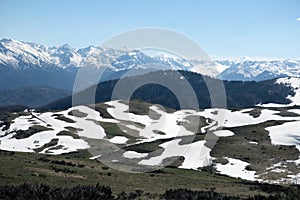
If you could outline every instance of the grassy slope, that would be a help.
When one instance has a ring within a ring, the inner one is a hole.
[[[215,187],[215,191],[228,195],[240,196],[245,197],[256,195],[257,194],[268,195],[259,189],[254,190],[249,189],[254,187],[259,184],[246,181],[204,172],[171,168],[166,168],[155,173],[149,173],[137,174],[121,172],[108,168],[96,160],[88,160],[89,152],[85,151],[81,151],[77,153],[55,156],[27,153],[15,153],[0,151],[0,184],[3,185],[29,183],[42,183],[57,186],[70,187],[78,185],[90,185],[97,184],[110,186],[115,194],[124,191],[131,192],[129,191],[141,190],[155,194],[162,194],[166,189],[187,188],[193,190],[210,190]],[[67,163],[62,164],[62,160]]]
[[[260,184],[218,175],[203,171],[204,172],[171,168],[166,168],[158,173],[153,173],[135,174],[122,172],[107,168],[98,161],[87,160],[91,156],[88,151],[82,151],[70,154],[57,156],[48,156],[39,154],[17,153],[12,153],[0,151],[0,185],[28,183],[43,183],[56,186],[71,187],[79,184],[84,185],[92,185],[97,184],[110,186],[115,193],[139,190],[156,194],[162,194],[166,189],[185,188],[195,190],[209,190],[216,187],[215,191],[228,195],[241,196],[252,196],[257,194],[268,195],[259,188]],[[215,156],[221,158],[225,156],[240,159],[252,163],[250,167],[260,172],[262,169],[259,163],[268,165],[275,152],[280,158],[293,159],[298,153],[294,147],[284,147],[271,145],[269,136],[267,132],[264,128],[281,122],[267,122],[259,125],[234,128],[230,129],[236,133],[234,137],[219,138],[218,142],[212,153]],[[130,107],[135,113],[148,112],[148,108],[151,104],[135,101]],[[143,149],[146,152],[158,148],[158,144],[162,141],[158,141],[150,144],[139,146],[133,146],[127,150]],[[119,130],[116,126],[106,123],[104,127],[111,137],[119,134]],[[109,106],[102,104],[98,104],[95,108],[104,111]],[[76,164],[76,166],[57,164],[62,160]],[[255,145],[249,144],[249,141],[258,141],[260,145]],[[17,116],[8,116],[0,115],[8,118],[8,122]],[[195,138],[203,139],[203,135],[200,135]],[[107,112],[103,112],[106,117],[110,117]],[[70,130],[69,134],[73,134],[74,130]],[[84,167],[78,167],[78,165],[84,165]],[[255,114],[259,115],[259,112]]]
[[[287,168],[283,167],[282,169],[285,170],[287,169],[295,174],[299,173],[299,167],[294,163],[287,161],[292,160],[297,160],[300,155],[298,151],[295,146],[291,146],[275,145],[271,144],[271,139],[270,139],[268,131],[265,130],[266,127],[278,125],[285,123],[280,121],[269,121],[264,123],[252,125],[244,126],[240,127],[228,128],[236,134],[230,137],[220,137],[217,142],[216,146],[212,149],[211,156],[219,158],[226,157],[238,159],[246,162],[250,163],[250,169],[254,170],[259,174],[261,179],[270,180],[283,178],[287,176],[286,172],[284,173],[275,173],[269,170],[265,169],[271,167],[275,164],[281,162],[285,164]],[[256,145],[248,142],[253,141],[259,143]]]

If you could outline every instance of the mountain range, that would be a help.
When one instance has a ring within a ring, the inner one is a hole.
[[[223,61],[217,61],[225,65],[227,64],[228,68],[223,71],[220,75],[221,78],[225,80],[234,80],[253,81],[251,80],[258,81],[272,79],[282,77],[300,77],[300,60],[261,60],[241,59],[243,60],[233,62]]]
[[[103,70],[104,67],[109,68],[106,72],[104,80],[117,78],[121,76],[129,70],[144,71],[149,68],[158,69],[190,70],[193,66],[183,59],[179,58],[167,57],[160,56],[152,57],[139,50],[117,49],[105,48],[89,46],[89,47],[76,50],[68,45],[64,45],[59,47],[51,47],[8,39],[2,39],[0,42],[0,78],[1,84],[0,89],[8,89],[31,86],[44,86],[67,89],[72,89],[76,75],[79,69],[88,67],[97,70]],[[133,74],[139,74],[137,72]]]
[[[76,49],[66,44],[58,47],[49,47],[43,45],[9,39],[2,39],[0,42],[0,80],[1,82],[0,89],[10,89],[22,87],[37,86],[44,86],[63,89],[72,89],[76,75],[79,69],[87,67],[98,69],[102,69],[105,67],[108,69],[102,79],[103,81],[120,77],[129,70],[134,71],[133,75],[148,72],[144,69],[152,70],[180,70],[196,72],[202,74],[220,78],[224,80],[236,80],[249,81],[253,80],[258,81],[289,76],[300,76],[300,60],[254,60],[250,59],[230,60],[216,60],[212,61],[190,60],[166,53],[149,54],[147,51],[127,48],[119,49],[106,48],[91,46],[84,48]]]

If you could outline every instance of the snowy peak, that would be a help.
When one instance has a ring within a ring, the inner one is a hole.
[[[58,68],[65,69],[70,67],[74,68],[91,66],[96,67],[107,67],[114,71],[121,71],[135,69],[143,69],[176,70],[181,70],[190,71],[214,77],[218,77],[225,80],[238,80],[249,81],[253,80],[258,81],[283,77],[293,76],[300,77],[300,60],[268,60],[244,58],[237,60],[217,60],[213,61],[189,60],[173,54],[162,51],[152,54],[147,53],[147,50],[116,49],[91,46],[84,48],[76,49],[66,44],[58,47],[50,47],[37,44],[8,39],[2,39],[0,42],[0,65],[17,70],[21,70],[35,68],[48,68],[46,69]]]
[[[11,67],[15,69],[25,69],[35,67],[47,67],[51,66],[63,68],[70,67],[81,67],[87,65],[100,66],[104,65],[107,61],[106,57],[111,57],[111,56],[104,55],[107,54],[113,53],[112,56],[116,56],[116,52],[103,49],[99,47],[92,47],[92,46],[82,49],[77,50],[66,44],[58,47],[49,47],[41,45],[13,40],[9,39],[2,39],[0,42],[0,64]]]
[[[13,68],[18,69],[22,67],[23,66],[31,65],[32,66],[40,66],[43,64],[47,64],[51,63],[50,55],[47,52],[47,47],[42,46],[29,43],[21,42],[15,40],[7,39],[3,39],[1,40],[0,41],[0,63],[6,65],[11,65]]]
[[[53,66],[62,68],[73,67],[84,67],[88,66],[103,67],[109,67],[114,71],[133,69],[145,69],[149,68],[162,69],[187,70],[191,69],[191,64],[185,60],[172,57],[165,58],[149,56],[140,50],[116,49],[97,47],[91,46],[77,50],[66,44],[58,47],[51,47],[8,39],[2,39],[0,42],[0,64],[18,69],[25,69],[35,67],[46,67]]]
[[[293,76],[300,76],[300,61],[292,60],[255,60],[245,59],[238,61],[227,63],[229,67],[221,73],[221,78],[228,80],[253,80],[258,81],[276,78],[280,77]]]
[[[174,55],[162,52],[159,52],[153,57],[158,60],[162,63],[163,63],[172,67],[171,69],[176,70],[181,70],[192,71],[193,65],[190,61],[179,56]]]
[[[115,67],[116,71],[130,69],[145,69],[147,65],[152,65],[158,64],[155,59],[154,59],[138,50],[134,50],[125,53],[121,55],[112,62],[112,66]]]
[[[229,67],[221,63],[217,63],[197,60],[188,60],[179,56],[170,53],[159,51],[154,55],[150,55],[147,51],[135,49],[118,49],[89,46],[85,48],[77,49],[73,48],[69,45],[65,44],[58,47],[50,47],[32,43],[24,42],[8,39],[2,39],[0,43],[0,64],[7,67],[11,67],[16,70],[21,70],[35,68],[48,68],[50,69],[54,67],[64,69],[71,67],[85,67],[89,66],[98,67],[107,67],[114,71],[121,71],[135,69],[177,70],[182,70],[195,72],[211,76],[216,76],[221,72]]]

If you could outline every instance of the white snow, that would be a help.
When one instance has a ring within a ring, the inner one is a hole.
[[[292,96],[288,96],[288,98],[293,102],[289,104],[291,106],[296,105],[300,105],[300,78],[288,77],[290,78],[281,78],[277,79],[277,83],[280,83],[288,85],[292,87],[293,88],[294,88],[295,95]]]
[[[88,159],[92,160],[96,159],[102,156],[103,155],[98,155],[94,156]]]
[[[259,117],[253,117],[248,112],[252,109],[245,109],[237,111],[233,111],[226,109],[206,109],[202,111],[184,110],[168,113],[158,106],[155,105],[150,107],[151,111],[156,113],[161,117],[158,119],[152,119],[147,115],[139,115],[128,112],[129,106],[119,101],[106,102],[106,104],[113,106],[107,110],[115,119],[102,118],[100,113],[86,106],[77,106],[64,111],[39,113],[32,110],[25,114],[14,119],[9,130],[5,131],[0,130],[0,135],[10,134],[4,137],[0,137],[0,149],[14,151],[34,152],[34,149],[39,148],[53,139],[58,138],[58,144],[45,149],[40,153],[59,154],[66,153],[88,148],[88,144],[84,139],[85,137],[95,139],[105,140],[115,144],[127,144],[128,138],[121,136],[116,136],[107,140],[105,131],[97,122],[106,122],[123,125],[119,128],[126,127],[129,135],[131,130],[138,131],[137,143],[149,142],[161,139],[174,139],[159,145],[163,150],[160,155],[150,157],[151,154],[132,151],[120,152],[124,159],[139,159],[139,164],[144,165],[157,166],[161,166],[166,158],[181,156],[184,157],[184,161],[179,168],[192,169],[196,170],[200,167],[207,166],[212,163],[212,159],[209,148],[205,146],[206,140],[198,141],[188,144],[180,144],[181,140],[173,137],[194,135],[195,133],[187,130],[177,122],[183,121],[189,123],[187,116],[202,116],[206,118],[208,125],[200,129],[203,133],[208,129],[212,131],[217,137],[227,137],[234,136],[234,132],[225,129],[234,127],[259,124],[271,120],[286,121],[284,124],[265,128],[269,133],[272,144],[277,145],[295,145],[300,152],[300,117],[286,117],[278,115],[279,111],[263,108]],[[224,165],[220,164],[216,164],[216,168],[220,173],[249,180],[258,180],[255,171],[248,171],[244,169],[249,163],[239,160],[225,157],[230,162]],[[34,125],[38,125],[54,129],[37,133],[27,138],[21,139],[12,138],[16,130],[27,130]],[[75,139],[70,136],[56,135],[62,131],[67,131],[66,127],[72,127],[81,129],[76,133],[83,139]],[[74,110],[77,110],[88,115],[81,117],[72,116],[67,113]],[[64,116],[76,122],[72,123],[56,119],[55,114]],[[279,173],[284,169],[274,167],[266,170],[272,170]],[[300,109],[290,109],[289,111],[300,115]],[[136,122],[144,125],[145,127],[137,125],[127,122]],[[249,144],[258,145],[256,141],[249,141]],[[300,157],[299,160],[289,161],[300,164]],[[89,159],[95,159],[102,155],[97,155]],[[160,134],[156,131],[164,132],[166,134]],[[55,147],[61,147],[56,150]]]
[[[145,66],[138,63],[138,61],[143,60],[143,56],[149,56],[159,64],[168,69],[178,69],[187,70],[211,76],[216,76],[223,72],[225,76],[229,74],[243,75],[244,77],[253,78],[265,72],[270,72],[270,75],[280,75],[284,74],[290,76],[299,76],[300,72],[299,68],[300,64],[299,60],[279,60],[274,58],[273,60],[256,58],[250,59],[238,59],[240,60],[225,59],[212,61],[197,59],[199,60],[187,60],[177,55],[172,55],[168,53],[160,52],[155,54],[147,52],[147,50],[141,50],[140,54],[138,50],[131,50],[126,48],[118,49],[95,47],[90,46],[82,49],[75,49],[67,46],[55,47],[51,47],[13,40],[0,40],[2,46],[3,44],[3,50],[0,54],[0,63],[4,63],[17,69],[24,67],[33,66],[43,67],[44,66],[57,66],[62,68],[73,67],[79,67],[94,66],[99,67],[104,66],[109,67],[115,71],[121,70],[117,67],[111,66],[113,61],[121,63],[128,60],[116,59],[125,53],[131,56],[131,60],[135,60],[141,69]],[[22,63],[27,63],[27,65],[22,65]],[[129,64],[127,68],[131,68]],[[135,65],[136,64],[132,64],[131,67]]]
[[[61,136],[60,135],[59,140],[57,145],[53,147],[47,148],[40,153],[47,153],[48,154],[59,155],[63,153],[67,153],[76,151],[80,149],[85,149],[89,148],[89,147],[88,143],[81,139],[75,139],[70,136]],[[63,146],[62,148],[58,149],[52,149],[50,148],[60,147],[58,146]],[[48,150],[50,151],[47,152],[47,150]]]
[[[296,113],[296,114],[300,115],[300,109],[289,109],[288,112]]]
[[[137,122],[145,125],[145,128],[140,128],[133,125],[126,125],[128,128],[139,131],[139,136],[146,139],[139,140],[139,143],[146,142],[154,141],[158,139],[170,138],[178,136],[193,135],[194,133],[186,130],[183,126],[178,125],[178,121],[183,121],[184,117],[187,116],[186,111],[178,111],[174,113],[167,113],[160,108],[156,106],[151,106],[150,109],[160,115],[160,118],[157,120],[152,119],[147,115],[137,115],[132,113],[128,113],[129,106],[119,101],[112,101],[112,102],[105,103],[109,105],[114,107],[107,109],[110,115],[119,120]],[[158,130],[166,133],[166,135],[154,133]]]
[[[288,104],[280,104],[272,103],[268,103],[266,104],[257,104],[256,106],[267,108],[271,108],[274,107],[272,108],[281,107],[287,107],[290,105]]]
[[[295,146],[298,150],[300,153],[300,142],[299,144],[300,138],[300,121],[294,121],[292,122],[288,122],[281,125],[274,126],[266,128],[267,131],[269,131],[269,135],[271,140],[271,143],[275,145],[283,145],[290,146],[295,145]],[[297,165],[299,165],[300,163],[300,156],[298,160],[292,160],[288,162],[293,162]]]
[[[129,106],[119,101],[110,101],[112,102],[108,102],[105,104],[112,106],[112,108],[107,108],[108,113],[114,118],[120,120],[136,122],[143,124],[147,126],[147,125],[151,124],[152,121],[149,116],[145,115],[138,115],[131,113],[128,112],[129,108]]]
[[[82,137],[85,137],[93,139],[101,139],[106,136],[104,129],[93,121],[92,120],[100,121],[102,118],[99,113],[92,109],[85,106],[76,106],[65,111],[59,112],[55,114],[62,114],[66,117],[71,119],[75,121],[75,123],[68,123],[64,121],[56,119],[52,117],[53,113],[44,113],[38,116],[41,119],[52,125],[54,127],[58,127],[63,128],[69,126],[81,129],[83,130],[78,131],[78,135]],[[73,110],[79,110],[79,111],[87,114],[87,116],[85,117],[77,117],[68,115],[68,113]]]
[[[277,115],[281,112],[275,110],[263,109],[259,117],[254,117],[247,113],[246,114],[244,110],[236,111],[232,111],[225,109],[205,109],[204,111],[198,112],[198,114],[204,117],[209,118],[216,122],[217,126],[215,127],[235,127],[242,126],[259,124],[268,121],[272,120],[283,121],[291,121],[295,120],[300,121],[300,116],[292,117],[286,116],[288,117]],[[293,112],[299,114],[300,110],[298,109],[292,109],[287,111]]]
[[[283,169],[274,168],[276,169],[272,169],[271,172],[279,173],[283,173],[287,171]]]
[[[217,130],[219,131],[214,131],[214,134],[219,137],[227,137],[235,135],[234,134],[232,131],[228,130]]]
[[[258,145],[258,142],[253,141],[249,141],[249,145],[250,144]]]
[[[257,106],[266,107],[287,107],[296,105],[300,105],[300,78],[292,77],[288,77],[284,78],[278,78],[275,83],[282,84],[292,87],[295,93],[294,95],[289,95],[287,98],[291,100],[291,103],[287,104],[276,104],[272,103],[266,104],[260,104]]]
[[[30,115],[24,115],[26,116],[21,116],[13,120],[13,122],[10,126],[10,130],[27,130],[33,125],[37,123],[41,124],[39,125],[44,125],[44,126],[47,124],[35,118],[31,118],[33,117]]]
[[[135,151],[127,151],[125,152],[124,152],[122,156],[126,158],[132,159],[137,158],[143,158],[148,156],[148,153],[139,153]]]
[[[229,68],[229,66],[223,65],[219,63],[215,62],[214,63],[216,68],[219,73],[221,73],[227,69]]]
[[[167,113],[162,110],[158,107],[154,106],[151,106],[150,109],[161,115],[159,119],[157,120],[152,120],[154,121],[150,125],[145,127],[145,129],[141,130],[140,135],[140,136],[148,138],[150,138],[154,140],[179,136],[190,135],[195,134],[187,130],[181,126],[177,124],[178,121],[182,121],[185,115],[182,111],[178,111],[174,113]],[[154,133],[154,130],[159,130],[165,133],[167,135],[163,135]]]
[[[249,165],[249,163],[236,159],[225,157],[224,158],[228,160],[229,163],[228,163],[224,165],[219,163],[216,164],[216,169],[222,174],[237,178],[241,178],[247,180],[252,180],[252,181],[256,180],[256,175],[255,177],[256,172],[254,171],[249,171],[244,168]]]
[[[70,127],[79,128],[78,135],[84,137],[95,139],[103,139],[106,135],[104,129],[93,121],[92,120],[104,121],[109,122],[116,122],[116,120],[102,119],[99,113],[92,109],[85,106],[79,106],[63,111],[54,113],[50,112],[40,113],[33,112],[27,115],[17,117],[13,122],[7,131],[12,133],[4,137],[0,138],[0,149],[11,151],[34,152],[34,149],[41,147],[55,138],[59,139],[57,146],[64,146],[61,148],[56,150],[52,150],[48,153],[57,154],[66,153],[78,150],[79,149],[85,149],[89,147],[85,141],[81,139],[75,139],[69,136],[57,136],[56,134],[62,131],[67,131],[66,127]],[[16,130],[27,130],[34,125],[38,125],[49,128],[54,130],[50,130],[39,132],[27,138],[19,139],[11,138]],[[73,110],[78,110],[88,115],[85,117],[77,117],[68,115],[68,111],[69,112]],[[59,114],[71,119],[75,121],[75,123],[70,123],[57,119],[52,115]],[[45,153],[49,148],[47,148],[41,153]],[[2,130],[1,133],[2,136]]]
[[[3,150],[13,151],[26,152],[34,152],[34,149],[41,147],[46,144],[50,142],[51,140],[55,138],[59,139],[58,144],[58,145],[62,145],[66,147],[66,149],[53,150],[52,154],[57,154],[66,153],[74,151],[81,149],[85,149],[89,147],[87,143],[84,141],[80,139],[74,139],[68,136],[56,136],[57,130],[51,130],[49,131],[43,131],[35,134],[30,137],[22,139],[10,138],[11,136],[9,135],[3,138],[1,138],[1,143],[0,148]],[[48,148],[43,151],[40,153],[45,153],[45,151],[50,148]]]
[[[289,76],[295,76],[299,77],[300,73],[299,66],[300,66],[300,62],[296,60],[285,60],[274,58],[272,60],[268,59],[260,59],[256,58],[254,59],[245,59],[238,61],[233,61],[232,63],[228,63],[228,61],[225,62],[229,64],[230,67],[227,70],[222,73],[223,76],[228,76],[228,75],[232,76],[236,76],[243,77],[239,79],[241,79],[245,80],[245,78],[248,78],[253,79],[257,78],[261,75],[264,74],[266,77],[269,76],[269,78],[276,77],[284,75]]]
[[[125,144],[128,140],[126,137],[122,136],[116,136],[108,140],[112,143],[117,144]]]
[[[299,141],[300,137],[300,121],[295,121],[291,122],[287,122],[281,125],[267,127],[266,130],[269,131],[269,135],[271,139],[272,144],[279,145],[285,145],[289,146],[291,145],[295,145],[298,150],[300,151],[300,145]]]
[[[207,141],[198,141],[190,144],[180,145],[179,146],[179,142],[182,140],[181,139],[177,139],[164,143],[158,146],[165,148],[162,154],[158,156],[154,157],[152,157],[149,159],[145,159],[139,162],[139,164],[146,165],[156,166],[160,166],[165,158],[176,156],[182,156],[184,157],[184,161],[181,166],[178,167],[180,168],[191,169],[197,169],[200,167],[206,166],[210,164],[211,164],[210,149],[204,145]]]

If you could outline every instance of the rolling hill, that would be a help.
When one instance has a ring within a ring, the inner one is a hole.
[[[98,160],[113,169],[130,172],[144,172],[155,171],[167,166],[185,169],[201,170],[247,180],[286,184],[299,183],[299,169],[300,147],[298,141],[299,133],[290,131],[299,127],[300,115],[299,107],[273,108],[267,108],[261,107],[233,110],[222,108],[210,108],[202,110],[175,110],[139,101],[115,101],[95,105],[95,110],[90,106],[77,106],[64,110],[52,112],[44,112],[28,111],[16,113],[1,113],[0,150],[59,155],[87,149],[91,154],[89,158]]]
[[[207,108],[211,107],[211,97],[206,83],[209,83],[212,91],[216,91],[220,89],[220,85],[224,84],[224,88],[226,92],[227,107],[232,108],[243,108],[252,107],[258,104],[276,103],[279,104],[289,104],[291,101],[287,97],[295,94],[295,89],[289,85],[276,82],[276,79],[258,82],[250,81],[246,82],[238,81],[223,81],[205,76],[196,73],[185,71],[178,71],[182,75],[179,77],[178,72],[170,71],[157,71],[146,74],[137,76],[123,78],[121,83],[129,88],[134,88],[138,85],[140,85],[146,81],[150,83],[153,82],[162,82],[167,79],[168,83],[173,83],[177,86],[183,84],[186,80],[190,84],[194,91],[199,103],[199,108]],[[167,88],[157,84],[146,84],[136,90],[130,99],[140,99],[147,102],[160,104],[161,105],[175,109],[180,109],[179,103],[174,94]],[[94,86],[75,94],[74,98],[79,100],[78,104],[90,104],[110,101],[115,87],[119,80],[118,79],[99,83],[97,86]],[[72,106],[72,96],[67,97],[51,103],[41,108],[47,110],[65,109]],[[181,92],[181,96],[186,96],[187,100],[189,94],[184,94],[185,91],[178,87],[179,93]],[[91,102],[87,97],[92,95],[95,95],[95,102]],[[223,97],[215,94],[216,98],[220,98],[220,102]],[[224,105],[221,101],[220,106],[224,107]]]

